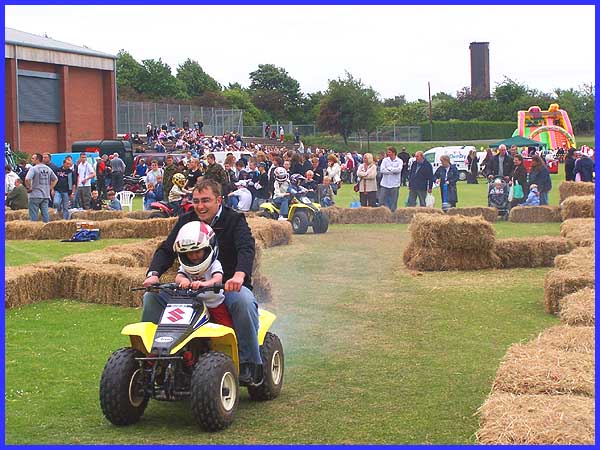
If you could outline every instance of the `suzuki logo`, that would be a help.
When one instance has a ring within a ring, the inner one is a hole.
[[[184,317],[181,315],[186,313],[178,307],[177,309],[171,310],[167,318],[173,323],[178,321],[182,319]]]

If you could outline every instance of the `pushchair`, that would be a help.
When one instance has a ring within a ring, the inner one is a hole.
[[[488,185],[488,207],[495,207],[498,211],[498,216],[503,218],[506,222],[508,220],[509,210],[509,187],[505,180],[499,177],[491,180]]]

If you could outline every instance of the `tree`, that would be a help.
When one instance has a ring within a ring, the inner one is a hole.
[[[116,79],[117,87],[120,93],[127,92],[133,92],[138,93],[142,91],[140,87],[142,80],[144,67],[133,58],[133,56],[126,51],[122,49],[117,53],[116,70]]]
[[[371,131],[375,123],[381,115],[380,111],[381,105],[376,92],[370,87],[365,87],[361,80],[355,78],[347,71],[345,79],[330,80],[328,88],[321,101],[318,119],[318,127],[333,133],[339,133],[343,138],[346,145],[347,139],[352,132],[362,130]]]
[[[182,82],[178,80],[172,75],[170,67],[159,58],[158,60],[151,59],[142,61],[143,66],[142,79],[140,85],[141,91],[154,99],[165,97],[174,97],[180,99],[190,98],[185,91],[185,87]]]
[[[216,92],[221,90],[221,85],[203,70],[199,63],[188,58],[184,63],[178,66],[176,78],[184,84],[187,94],[191,97],[198,96],[207,91]]]
[[[249,74],[251,81],[250,88],[255,105],[268,112],[277,120],[291,119],[291,116],[298,113],[302,105],[303,98],[298,81],[289,76],[286,70],[271,64],[260,64],[257,70]]]
[[[404,105],[408,102],[406,100],[405,95],[397,95],[393,98],[387,98],[383,100],[383,106],[386,107],[399,107]]]
[[[227,100],[230,108],[235,109],[244,109],[244,124],[251,126],[260,124],[263,120],[268,121],[270,120],[263,111],[259,110],[253,103],[249,93],[241,89],[227,89],[223,91],[223,95]]]

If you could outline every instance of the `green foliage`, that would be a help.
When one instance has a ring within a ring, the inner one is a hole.
[[[362,130],[371,131],[379,124],[382,117],[382,108],[377,95],[373,88],[364,86],[360,79],[356,79],[347,71],[345,79],[330,80],[328,89],[321,100],[318,121],[318,127],[333,134],[339,133],[347,144],[347,137],[353,132]]]
[[[515,122],[491,122],[469,121],[462,121],[453,120],[449,121],[433,121],[433,136],[430,135],[430,126],[429,122],[420,123],[422,138],[427,141],[436,140],[459,140],[494,139],[500,137],[510,137],[516,127]]]
[[[247,125],[252,126],[261,124],[263,120],[268,121],[269,119],[265,112],[260,110],[252,103],[252,99],[249,93],[245,90],[234,88],[229,88],[223,91],[223,95],[232,109],[244,109],[244,124]]]
[[[158,60],[152,59],[142,60],[143,70],[143,74],[140,86],[140,90],[152,98],[157,99],[163,97],[173,97],[181,99],[188,99],[189,95],[186,93],[185,86],[182,82],[173,76],[169,65],[165,63],[159,58]]]
[[[199,64],[199,63],[188,58],[185,62],[178,67],[176,78],[183,83],[188,96],[191,97],[199,96],[206,91],[221,91],[221,87],[219,83],[205,72]]]
[[[249,74],[251,82],[250,89],[255,105],[269,113],[275,120],[293,120],[293,116],[299,113],[302,103],[303,96],[298,81],[291,77],[286,70],[271,64],[259,64],[258,69]]]
[[[120,50],[117,55],[116,68],[117,66],[116,77],[117,87],[120,93],[125,90],[132,92],[138,93],[142,91],[141,86],[142,80],[144,76],[144,67],[133,58],[133,56],[124,50]]]

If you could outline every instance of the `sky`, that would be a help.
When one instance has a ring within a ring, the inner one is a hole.
[[[237,81],[246,88],[250,84],[249,73],[257,69],[259,64],[273,64],[284,69],[300,83],[302,93],[326,91],[329,80],[344,77],[346,71],[377,91],[382,99],[402,95],[408,100],[427,99],[429,81],[432,93],[443,92],[453,95],[459,90],[470,85],[470,42],[489,42],[491,90],[506,77],[544,92],[552,92],[555,88],[567,89],[593,83],[595,78],[595,6],[491,6],[407,6],[204,6],[200,5],[154,6],[55,6],[5,6],[5,26],[116,55],[120,49],[126,50],[138,61],[161,58],[176,73],[177,66],[189,58],[198,62],[206,72],[224,86]]]

